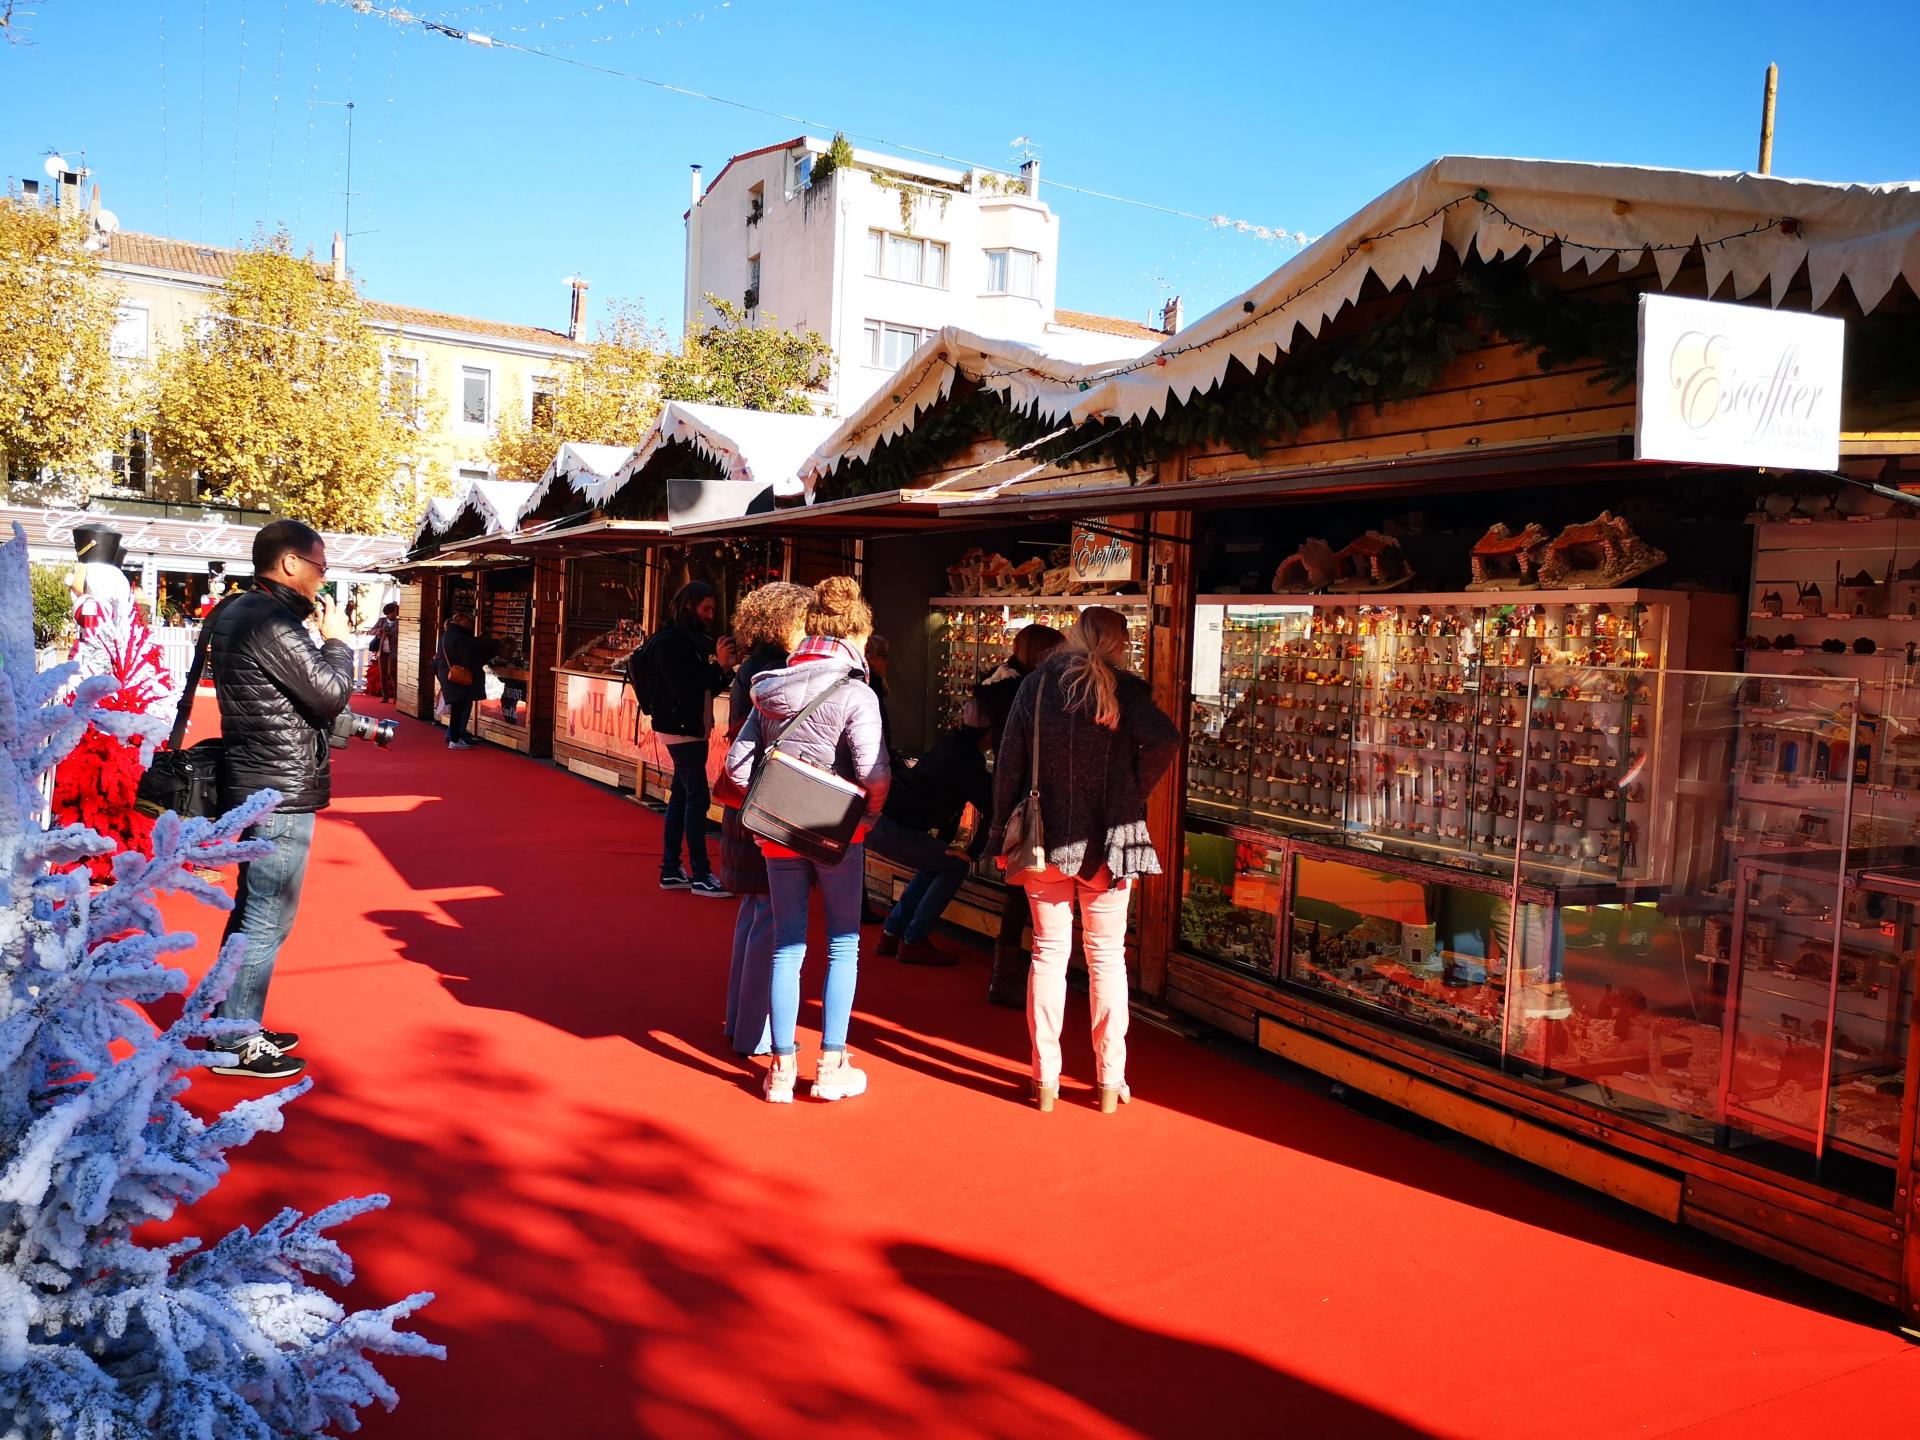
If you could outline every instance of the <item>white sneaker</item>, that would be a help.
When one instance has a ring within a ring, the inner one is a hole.
[[[867,1074],[852,1065],[850,1051],[822,1051],[811,1090],[813,1098],[824,1101],[833,1101],[860,1096],[867,1090]]]
[[[451,750],[469,750],[474,748],[472,743],[467,741],[462,741],[455,740],[447,742],[447,748]]]
[[[763,1078],[762,1093],[768,1103],[793,1104],[795,1086],[797,1078],[797,1057],[792,1055],[769,1057],[769,1066]]]

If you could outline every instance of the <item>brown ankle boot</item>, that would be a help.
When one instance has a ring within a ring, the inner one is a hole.
[[[992,969],[988,992],[989,1002],[1013,1008],[1024,1008],[1030,961],[1026,951],[1013,947],[995,946]]]

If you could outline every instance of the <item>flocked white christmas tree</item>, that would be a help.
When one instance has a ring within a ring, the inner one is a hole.
[[[371,1357],[445,1353],[397,1324],[433,1297],[423,1292],[379,1311],[350,1313],[306,1277],[351,1280],[351,1261],[324,1231],[387,1202],[383,1195],[338,1203],[306,1219],[289,1209],[256,1232],[240,1228],[207,1249],[197,1239],[161,1246],[139,1244],[134,1230],[204,1196],[226,1172],[225,1151],[282,1124],[282,1109],[306,1084],[242,1102],[207,1124],[179,1103],[197,1068],[251,1024],[209,1018],[241,959],[237,937],[187,999],[181,1019],[159,1032],[136,1007],[187,991],[189,978],[162,958],[196,943],[193,934],[168,932],[156,903],[160,893],[181,892],[224,910],[232,901],[196,872],[264,854],[241,833],[278,798],[264,794],[217,821],[164,816],[154,827],[153,857],[119,853],[109,887],[91,890],[85,869],[53,874],[52,867],[110,851],[114,843],[83,827],[47,828],[38,784],[92,723],[115,735],[157,739],[166,719],[98,710],[111,677],[81,681],[69,706],[62,698],[72,666],[36,673],[27,549],[19,527],[0,551],[0,916],[0,1436],[7,1440],[109,1440],[124,1436],[208,1440],[311,1435],[358,1428],[357,1410],[377,1400],[391,1409],[397,1398]]]

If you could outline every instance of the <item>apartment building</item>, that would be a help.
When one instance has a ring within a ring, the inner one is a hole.
[[[830,142],[805,136],[732,157],[707,187],[695,166],[686,225],[685,317],[689,326],[714,319],[708,294],[743,308],[755,321],[817,331],[831,343],[837,362],[826,403],[843,416],[871,396],[929,335],[950,324],[988,336],[1022,340],[1071,359],[1107,359],[1122,351],[1145,352],[1165,333],[1142,324],[1057,310],[1060,222],[1038,195],[1038,162],[1030,162],[1016,175],[947,168],[856,149],[849,165],[830,160]]]

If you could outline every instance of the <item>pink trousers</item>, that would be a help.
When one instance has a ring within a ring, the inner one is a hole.
[[[1114,882],[1104,867],[1091,881],[1067,877],[1051,867],[1027,873],[1023,880],[1031,909],[1033,936],[1031,983],[1028,988],[1028,1016],[1033,1055],[1033,1078],[1042,1085],[1057,1086],[1061,1070],[1060,1036],[1063,1024],[1075,904],[1081,915],[1083,948],[1089,971],[1093,1045],[1098,1086],[1124,1085],[1129,998],[1124,946],[1131,881]]]

